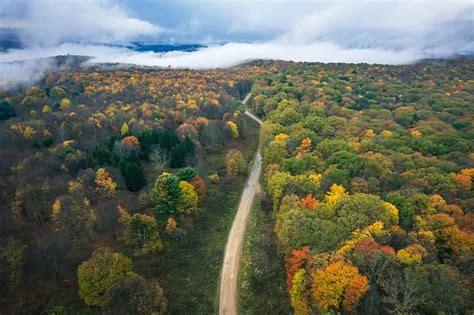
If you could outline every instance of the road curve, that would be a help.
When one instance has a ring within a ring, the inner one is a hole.
[[[233,315],[237,314],[237,284],[241,250],[244,239],[246,227],[253,200],[259,185],[259,179],[261,171],[262,159],[259,147],[247,182],[241,197],[240,203],[236,214],[228,237],[221,274],[219,297],[219,314]],[[263,122],[245,109],[245,114],[252,118],[260,124]],[[243,101],[244,105],[247,102],[251,95],[250,92]]]

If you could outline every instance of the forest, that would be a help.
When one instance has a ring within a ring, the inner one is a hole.
[[[462,58],[446,60],[426,60],[410,65],[331,64],[276,61],[256,61],[229,69],[198,70],[127,67],[75,67],[51,72],[33,86],[0,91],[0,314],[215,314],[218,281],[226,239],[251,162],[259,145],[263,156],[262,192],[257,199],[251,239],[243,250],[252,262],[245,266],[247,296],[240,300],[247,313],[341,314],[470,314],[474,309],[474,191],[474,128],[473,124],[474,58]],[[260,128],[244,115],[243,98],[251,91],[248,109],[265,121]],[[262,249],[266,260],[252,264]]]
[[[277,73],[258,76],[252,89],[254,111],[265,120],[261,133],[264,163],[264,182],[272,214],[278,250],[285,260],[287,294],[295,314],[357,313],[364,314],[467,314],[473,311],[474,198],[472,181],[474,175],[473,130],[474,76],[473,59],[466,58],[454,60],[428,60],[413,65],[395,66],[356,64],[278,63]]]
[[[140,68],[76,67],[50,73],[34,86],[0,91],[0,158],[2,166],[0,176],[0,312],[11,314],[127,313],[134,314],[190,313],[198,308],[204,313],[213,312],[216,287],[228,228],[237,199],[247,171],[247,163],[253,156],[258,140],[258,130],[243,117],[241,100],[251,88],[254,77],[264,71],[273,71],[253,66],[244,66],[226,70],[200,71],[166,69],[154,70]],[[189,285],[190,276],[195,285]]]

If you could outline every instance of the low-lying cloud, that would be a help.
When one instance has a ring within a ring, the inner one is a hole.
[[[35,82],[43,77],[46,71],[50,70],[55,68],[51,59],[36,59],[34,60],[30,60],[18,61],[10,63],[4,63],[0,64],[0,88],[7,89],[13,88],[19,85],[29,85]]]
[[[396,64],[412,62],[420,57],[416,52],[405,50],[396,52],[379,49],[349,49],[327,42],[299,45],[290,45],[273,42],[265,43],[232,43],[204,48],[194,52],[182,52],[178,51],[159,54],[150,52],[144,53],[114,51],[101,55],[96,55],[92,62],[113,62],[130,63],[142,65],[167,67],[201,69],[230,67],[245,62],[258,59],[267,59],[301,61],[337,62],[358,63],[362,62],[371,63],[381,63]]]
[[[474,36],[472,26],[473,5],[470,1],[430,2],[411,2],[405,1],[363,2],[344,1],[322,2],[313,1],[295,2],[276,2],[246,0],[242,4],[242,10],[229,10],[229,6],[239,7],[240,3],[188,3],[190,12],[183,12],[182,16],[191,16],[188,21],[179,21],[174,28],[164,27],[134,15],[123,5],[129,0],[123,0],[121,6],[114,0],[66,0],[62,1],[46,0],[17,0],[25,2],[25,11],[22,17],[12,16],[12,20],[19,21],[22,26],[20,34],[27,48],[20,50],[10,50],[0,55],[0,62],[7,62],[68,54],[90,56],[92,63],[121,63],[152,66],[199,69],[222,68],[257,59],[275,59],[301,61],[400,64],[411,63],[421,58],[446,57],[456,54],[469,54],[474,52]],[[157,39],[173,41],[188,36],[204,39],[209,46],[193,52],[169,52],[165,53],[137,52],[122,46],[113,46],[109,44],[122,44],[138,39]],[[36,79],[41,68],[48,69],[48,64],[36,65],[31,62],[24,62],[16,74],[12,65],[0,66],[0,85],[16,80],[22,83]],[[221,45],[211,40],[227,33],[230,39],[235,33],[247,35],[252,41],[231,42]],[[173,12],[178,20],[186,6],[180,3],[181,12]],[[213,14],[219,22],[219,28],[210,22]],[[263,33],[272,34],[271,40],[268,36],[257,37]],[[199,12],[198,16],[191,15],[190,11]],[[149,4],[159,9],[159,3]],[[30,78],[25,78],[30,69]]]
[[[27,84],[34,82],[42,76],[44,72],[53,69],[54,65],[43,59],[39,61],[32,58],[44,58],[52,56],[72,54],[93,57],[87,63],[118,63],[148,66],[199,69],[224,68],[234,66],[249,61],[259,59],[268,59],[302,61],[337,62],[358,63],[362,62],[369,63],[399,64],[412,62],[422,57],[418,52],[409,50],[395,51],[359,48],[347,49],[331,43],[318,43],[302,45],[285,45],[275,42],[268,43],[232,43],[204,48],[193,52],[186,52],[178,51],[162,53],[146,52],[138,52],[130,49],[97,45],[64,44],[52,47],[21,50],[13,50],[0,55],[0,87],[9,88],[18,83]],[[9,63],[14,60],[22,60],[21,62]]]

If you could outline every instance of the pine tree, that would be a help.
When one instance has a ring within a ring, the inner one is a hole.
[[[156,217],[159,214],[164,213],[175,214],[177,210],[179,204],[180,196],[179,179],[174,175],[168,173],[164,173],[158,177],[151,191],[151,198],[155,205],[153,211]]]
[[[137,191],[141,189],[146,183],[146,179],[142,167],[138,164],[133,163],[129,162],[124,162],[121,168],[123,177],[125,178],[125,183],[128,189],[132,191]]]

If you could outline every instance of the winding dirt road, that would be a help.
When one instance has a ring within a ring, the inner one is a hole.
[[[233,223],[228,237],[221,274],[219,300],[219,314],[233,315],[237,313],[237,284],[241,251],[248,219],[252,204],[256,191],[260,189],[259,184],[259,180],[261,169],[262,160],[259,147],[247,182],[241,197],[240,203]],[[260,124],[262,124],[262,121],[246,110],[245,114],[252,118]],[[244,105],[247,102],[251,95],[250,92],[243,101]]]

